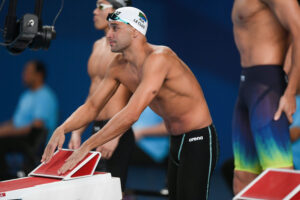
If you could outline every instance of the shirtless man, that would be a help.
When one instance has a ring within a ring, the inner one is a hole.
[[[149,105],[156,113],[162,117],[171,136],[170,158],[169,162],[168,177],[170,199],[184,200],[189,199],[207,199],[210,176],[216,164],[217,156],[217,138],[208,107],[201,88],[196,78],[186,64],[168,47],[152,45],[148,43],[145,36],[148,24],[148,20],[142,11],[132,7],[123,7],[108,16],[109,28],[107,35],[112,51],[122,53],[115,57],[110,66],[109,71],[93,95],[80,107],[55,131],[44,152],[41,162],[48,162],[57,147],[61,148],[65,139],[65,133],[81,127],[89,123],[99,112],[121,84],[127,88],[133,93],[127,105],[108,122],[103,128],[81,145],[69,158],[58,173],[63,173],[74,166],[92,149],[103,144],[124,133],[137,120],[144,109]]]
[[[297,0],[235,0],[232,12],[232,18],[234,26],[234,35],[236,44],[240,53],[241,59],[242,72],[239,93],[233,120],[233,145],[235,162],[234,181],[234,193],[236,194],[255,178],[259,174],[267,168],[293,168],[293,164],[290,139],[289,136],[289,122],[292,122],[292,115],[296,109],[295,98],[300,66],[300,14]],[[290,43],[292,48],[292,65],[288,72],[289,80],[287,84],[283,66]]]
[[[121,178],[121,183],[123,192],[125,187],[129,162],[135,143],[133,132],[131,128],[122,136],[118,137],[111,141],[97,148],[96,150],[101,152],[103,160],[102,158],[98,165],[99,170],[111,172],[113,176]],[[91,81],[90,89],[88,98],[92,96],[98,86],[104,77],[108,67],[111,62],[117,54],[110,51],[110,47],[107,39],[104,37],[94,43],[93,50],[88,63],[88,71]],[[97,132],[117,113],[126,105],[131,95],[131,92],[123,86],[121,85],[110,100],[96,117],[93,126],[93,134]],[[130,5],[130,1],[126,0],[98,0],[94,12],[94,25],[97,30],[102,30],[106,33],[108,29],[108,23],[106,19],[107,15],[116,9],[121,7]],[[87,126],[73,132],[69,144],[69,149],[76,149],[80,147],[81,140],[81,136]]]

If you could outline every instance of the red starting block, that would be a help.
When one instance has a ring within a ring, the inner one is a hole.
[[[300,171],[283,169],[267,169],[261,174],[253,181],[238,194],[232,200],[300,200]]]

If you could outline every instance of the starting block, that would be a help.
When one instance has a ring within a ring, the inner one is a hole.
[[[232,200],[300,200],[300,171],[283,169],[267,169],[254,180],[238,194]]]
[[[58,174],[58,170],[62,167],[65,162],[65,161],[73,152],[73,150],[64,149],[60,151],[56,151],[49,163],[45,164],[41,164],[34,170],[28,175],[31,176],[36,176],[43,177],[56,178],[64,180],[69,180],[75,178],[80,178],[93,175],[94,172],[98,162],[99,162],[100,158],[100,153],[98,152],[89,152],[82,161],[77,164],[74,168],[61,175]]]
[[[58,169],[64,164],[66,159],[72,154],[72,150],[63,149],[56,152],[48,164],[42,164],[32,171],[28,177],[6,181],[0,182],[0,200],[41,200],[39,199],[48,200],[54,200],[52,199],[61,200],[105,200],[121,200],[122,198],[120,179],[112,177],[110,173],[94,172],[101,155],[99,152],[89,152],[87,156],[78,164],[72,169],[61,175],[58,175]]]

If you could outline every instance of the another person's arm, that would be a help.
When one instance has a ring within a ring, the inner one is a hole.
[[[88,125],[86,125],[76,130],[72,131],[71,137],[68,145],[69,149],[78,149],[80,147],[81,143],[81,137],[85,130],[87,129]]]
[[[166,128],[164,123],[162,121],[162,123],[154,125],[155,126],[145,127],[146,128],[137,129],[134,133],[136,141],[137,141],[143,138],[143,137],[152,136],[163,136],[168,135],[168,132]]]
[[[88,125],[87,125],[73,131],[68,146],[71,149],[76,149],[80,147],[81,141],[81,137],[85,130],[87,129]],[[90,65],[91,64],[88,64],[87,69],[91,82],[89,88],[89,92],[87,97],[86,100],[90,97],[97,88],[98,84],[96,83],[98,83],[93,76],[93,74],[89,71],[92,69]],[[98,54],[98,50],[99,46],[102,46],[102,44],[101,40],[99,40],[94,43],[91,55],[89,59],[90,61],[91,57],[95,57],[95,54]]]
[[[80,147],[81,141],[81,137],[84,131],[86,130],[87,126],[87,125],[77,130],[73,131],[68,145],[69,149],[78,149]]]
[[[290,45],[287,52],[284,64],[284,69],[285,73],[289,76],[291,71],[292,63],[292,45]]]
[[[44,128],[45,124],[44,123],[47,118],[49,114],[47,107],[49,105],[47,104],[48,100],[46,96],[41,96],[41,95],[36,97],[36,98],[40,98],[35,102],[33,109],[29,111],[32,116],[32,122],[26,125],[18,125],[18,123],[14,124],[14,120],[16,116],[20,114],[20,108],[23,97],[22,95],[17,106],[13,119],[9,121],[0,124],[0,137],[13,136],[27,135],[31,132],[33,128]]]
[[[41,120],[35,120],[32,124],[22,127],[19,128],[14,126],[12,122],[11,121],[0,125],[0,137],[13,136],[17,136],[29,134],[31,132],[32,128],[42,128],[43,126],[43,121]]]
[[[294,142],[299,139],[300,139],[300,95],[298,95],[296,99],[297,99],[297,109],[293,116],[294,118],[293,124],[291,125],[290,129],[290,133],[291,141]]]
[[[274,117],[275,120],[278,120],[283,112],[285,112],[287,116],[289,121],[293,122],[292,115],[295,111],[296,105],[295,97],[299,81],[300,65],[300,13],[299,6],[297,0],[291,0],[287,1],[283,0],[260,0],[263,2],[270,8],[278,19],[285,29],[289,31],[292,39],[292,60],[291,58],[292,65],[290,73],[288,85],[283,95],[280,100],[278,109],[275,114]]]
[[[300,125],[299,127],[295,126],[295,127],[290,128],[290,133],[291,141],[294,142],[298,140],[299,138],[300,140]]]

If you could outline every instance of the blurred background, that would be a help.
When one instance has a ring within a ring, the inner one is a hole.
[[[220,156],[211,186],[210,199],[231,199],[231,190],[225,183],[220,173],[221,166],[226,160],[232,157],[231,134],[231,122],[233,109],[238,90],[240,69],[239,62],[239,56],[233,40],[232,25],[230,16],[233,0],[217,0],[213,1],[205,0],[196,1],[192,0],[133,0],[133,5],[145,12],[149,21],[149,26],[147,36],[149,43],[170,46],[184,62],[189,66],[196,76],[202,87],[218,132],[220,144]],[[46,51],[33,51],[27,48],[21,55],[11,55],[4,47],[0,47],[0,88],[1,92],[0,105],[0,122],[11,118],[16,106],[19,96],[24,89],[21,77],[24,64],[30,59],[40,59],[46,63],[48,74],[47,82],[56,93],[59,101],[59,123],[63,122],[73,111],[85,101],[89,86],[89,78],[87,72],[87,61],[91,52],[94,41],[102,37],[103,33],[95,30],[93,23],[93,11],[95,7],[96,0],[65,0],[64,9],[56,23],[57,38],[52,41],[50,48]],[[141,189],[164,187],[164,170],[144,171],[140,168],[131,167],[127,184],[131,188],[145,187]],[[44,0],[43,15],[43,24],[51,24],[60,7],[61,0]],[[24,0],[18,2],[18,19],[26,13],[33,13],[34,5],[34,0]],[[8,5],[8,0],[0,14],[0,26],[3,27]],[[153,197],[140,197],[136,199],[156,199]],[[156,175],[157,179],[153,180],[152,172]],[[143,178],[139,177],[139,173],[143,174]],[[142,180],[144,186],[138,182]],[[64,143],[67,148],[68,141]],[[86,138],[90,134],[85,134]]]

